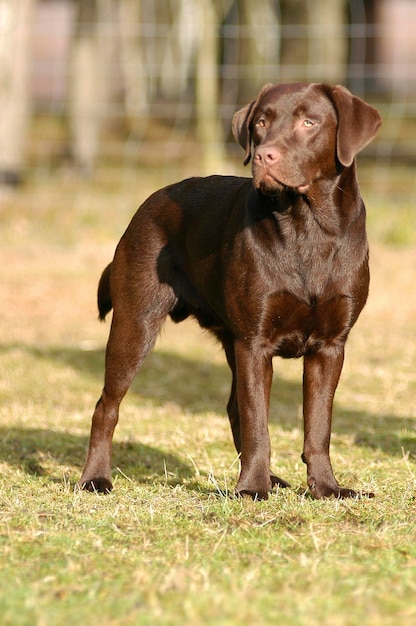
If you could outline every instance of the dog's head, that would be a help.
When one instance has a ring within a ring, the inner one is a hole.
[[[321,177],[332,178],[343,168],[351,166],[355,157],[374,137],[381,124],[381,119],[376,109],[350,93],[347,89],[339,85],[332,87],[322,84],[267,84],[254,100],[234,114],[232,126],[234,137],[245,151],[244,165],[248,164],[253,154],[253,178],[255,187],[266,193],[273,193],[282,188],[288,187],[304,194],[313,182]]]

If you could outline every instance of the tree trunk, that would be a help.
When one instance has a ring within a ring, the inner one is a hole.
[[[123,78],[124,96],[124,107],[134,136],[140,136],[143,125],[143,118],[147,115],[149,103],[149,87],[142,41],[140,34],[141,14],[141,0],[120,0],[119,5],[120,43],[120,60]]]
[[[348,49],[347,34],[345,30],[346,18],[346,9],[345,0],[315,0],[311,2],[307,0],[281,0],[281,19],[283,30],[281,53],[281,80],[292,81],[342,82],[345,78]]]
[[[239,6],[240,16],[240,25],[245,29],[245,33],[240,38],[238,65],[242,70],[239,79],[239,101],[247,102],[254,98],[260,87],[269,82],[278,82],[280,76],[279,67],[280,36],[278,18],[271,0],[240,0]]]
[[[346,28],[346,5],[345,0],[318,0],[320,21],[316,20],[317,24],[311,33],[309,52],[309,64],[314,67],[312,80],[318,80],[331,84],[344,82],[347,74],[348,52],[348,42]]]
[[[29,75],[30,53],[30,36],[34,4],[34,0],[0,0],[0,150],[0,184],[12,186],[20,183],[22,178],[26,155],[26,142],[30,112]]]
[[[307,38],[309,14],[308,9],[309,0],[280,0],[282,35],[281,47],[280,68],[281,78],[282,82],[302,80],[308,80],[307,73],[309,58],[309,43]]]
[[[225,156],[224,140],[219,112],[218,46],[218,18],[212,0],[204,0],[200,7],[200,39],[197,51],[195,88],[196,94],[196,106],[197,136],[201,145],[202,155],[202,172],[208,174],[220,171],[223,167]]]
[[[69,110],[72,154],[76,166],[84,176],[92,175],[96,163],[101,127],[106,114],[109,98],[109,70],[112,57],[113,27],[112,0],[77,0],[77,14],[76,29],[72,43],[69,96]]]

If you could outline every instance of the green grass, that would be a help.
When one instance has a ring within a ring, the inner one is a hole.
[[[340,626],[413,624],[416,617],[416,499],[416,366],[415,220],[411,212],[416,193],[413,171],[395,170],[388,176],[364,168],[360,177],[369,212],[369,226],[372,243],[372,284],[369,302],[348,343],[346,363],[336,399],[331,457],[339,482],[359,490],[376,492],[374,500],[314,501],[305,490],[305,468],[302,463],[301,362],[276,360],[270,419],[274,469],[291,483],[292,489],[275,491],[266,503],[233,498],[238,466],[225,411],[230,380],[224,358],[216,344],[193,324],[168,325],[125,400],[115,438],[113,460],[115,489],[108,497],[74,491],[85,456],[92,411],[102,384],[104,349],[109,325],[96,322],[95,293],[97,278],[137,205],[149,192],[178,175],[168,171],[163,181],[149,171],[142,179],[131,170],[119,175],[102,171],[90,184],[58,175],[47,184],[36,180],[0,207],[2,220],[1,277],[0,285],[2,332],[0,348],[0,616],[4,626],[131,625],[193,625],[238,626],[279,624]],[[384,183],[374,190],[374,178]]]

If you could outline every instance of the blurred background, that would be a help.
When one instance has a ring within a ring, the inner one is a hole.
[[[392,318],[393,287],[397,287],[401,313],[412,338],[416,308],[413,286],[416,263],[416,179],[415,175],[416,103],[416,2],[412,0],[0,0],[0,302],[0,320],[4,341],[70,345],[104,344],[109,327],[97,325],[95,298],[97,280],[136,208],[156,189],[185,177],[218,173],[250,176],[250,167],[243,168],[243,152],[231,136],[232,113],[255,97],[265,82],[314,81],[343,84],[379,109],[385,122],[375,140],[359,156],[359,179],[367,208],[373,279],[371,302],[381,310],[388,327]],[[371,324],[379,339],[386,341],[379,318]],[[385,330],[396,348],[398,341],[389,328]]]
[[[233,173],[233,164],[241,161],[240,149],[231,138],[230,123],[234,111],[253,98],[265,82],[313,81],[342,84],[377,107],[384,118],[383,131],[364,153],[376,166],[384,168],[383,178],[391,180],[395,193],[413,193],[416,126],[416,1],[407,0],[0,0],[0,185],[8,190],[28,181],[47,182],[54,176],[71,175],[89,179],[101,172],[118,184],[130,167],[139,173],[152,167],[175,178],[190,174]]]

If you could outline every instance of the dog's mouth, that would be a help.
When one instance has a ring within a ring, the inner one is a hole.
[[[294,184],[290,182],[284,182],[272,174],[268,170],[260,176],[253,171],[253,176],[254,186],[265,195],[273,195],[280,191],[290,190],[296,192],[294,193],[302,194],[306,193],[310,186],[309,183]]]

